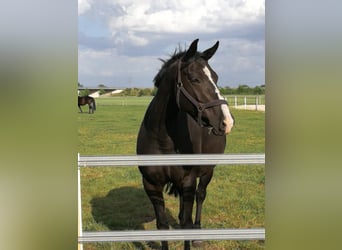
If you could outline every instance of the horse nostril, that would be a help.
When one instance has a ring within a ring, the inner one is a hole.
[[[225,120],[221,122],[221,124],[220,129],[224,131],[225,131],[225,130],[227,126],[226,121]]]
[[[221,124],[221,129],[223,132],[224,130],[226,134],[230,133],[233,126],[233,124],[231,124],[229,120],[225,119],[227,120],[223,120]]]

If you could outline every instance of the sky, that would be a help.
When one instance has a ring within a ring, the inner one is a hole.
[[[265,4],[263,0],[141,0],[78,0],[78,75],[79,83],[86,87],[95,87],[101,84],[109,87],[126,88],[134,87],[143,88],[153,88],[153,79],[162,65],[161,59],[168,59],[173,52],[178,48],[186,49],[194,39],[199,39],[198,50],[203,51],[213,46],[216,41],[220,42],[217,52],[208,62],[219,76],[218,86],[223,87],[236,87],[243,84],[253,87],[265,84]]]

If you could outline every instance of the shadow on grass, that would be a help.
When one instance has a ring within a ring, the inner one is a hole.
[[[144,190],[133,187],[127,187],[122,187],[110,190],[105,197],[96,197],[91,200],[92,215],[96,222],[107,226],[109,230],[144,230],[144,223],[152,222],[155,218],[153,207]],[[170,226],[174,228],[179,228],[179,224],[177,222],[172,216],[170,212],[166,207],[166,212]],[[153,249],[159,249],[159,244],[155,242],[148,242],[149,247]],[[145,249],[143,244],[139,242],[134,242],[134,245],[139,249]]]

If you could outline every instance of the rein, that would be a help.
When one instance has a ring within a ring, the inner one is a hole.
[[[197,109],[198,114],[197,115],[197,122],[201,127],[205,126],[203,125],[202,116],[202,112],[206,109],[223,104],[229,104],[224,100],[219,99],[204,103],[199,102],[194,98],[189,94],[189,93],[184,87],[181,78],[181,60],[179,60],[178,67],[177,89],[176,100],[178,108],[180,109],[180,93],[182,93]]]

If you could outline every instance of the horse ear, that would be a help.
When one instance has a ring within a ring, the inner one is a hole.
[[[197,39],[193,41],[190,46],[186,53],[183,57],[182,61],[185,62],[187,61],[196,54],[197,50],[197,46],[199,39]]]
[[[214,55],[219,45],[219,41],[217,41],[214,46],[204,51],[201,56],[203,58],[207,61]]]

